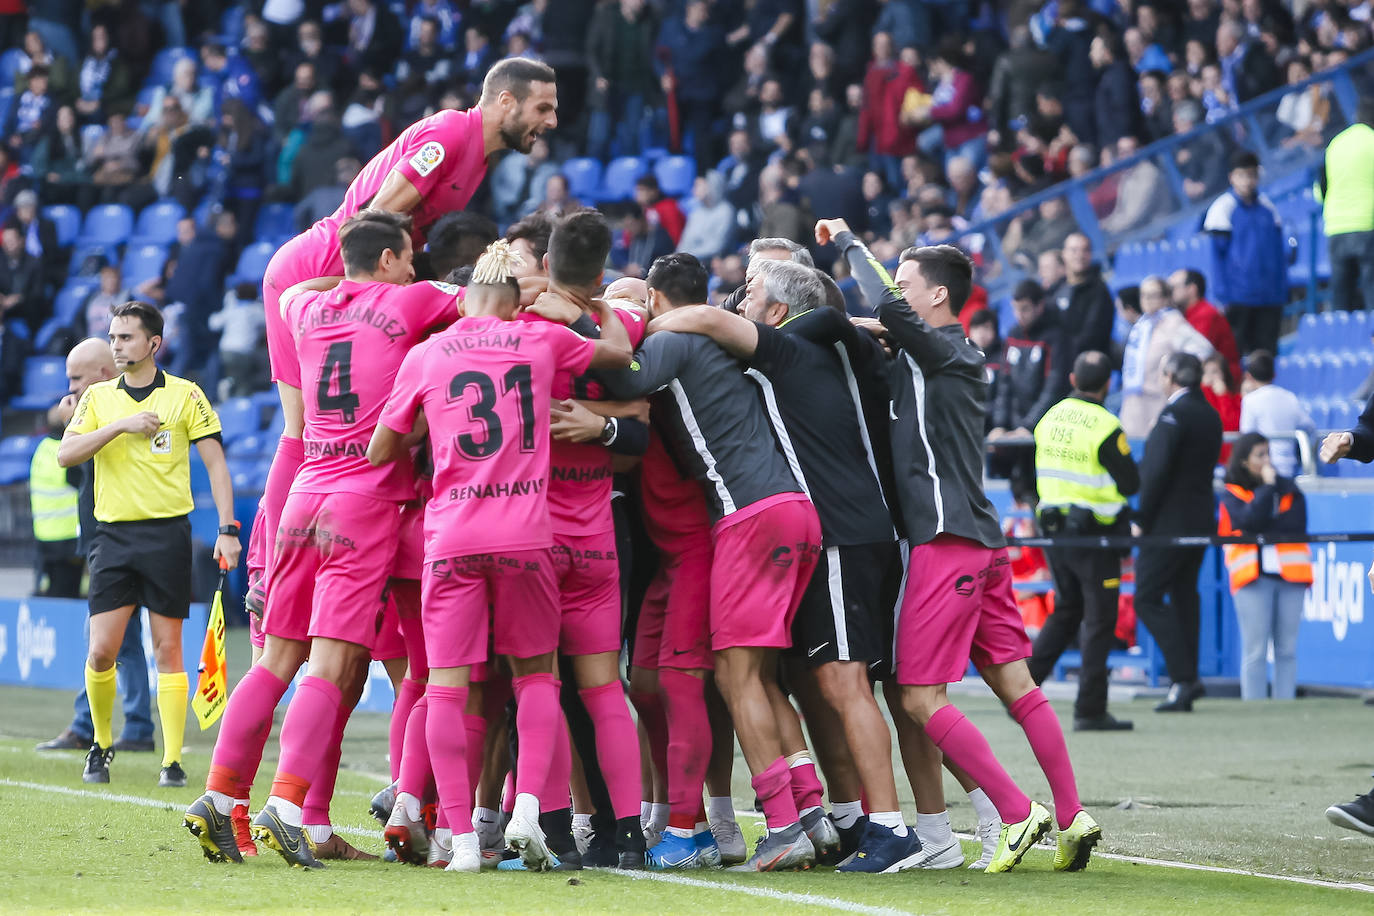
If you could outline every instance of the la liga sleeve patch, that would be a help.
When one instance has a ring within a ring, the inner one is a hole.
[[[435,140],[426,143],[418,150],[410,160],[410,164],[419,176],[426,177],[444,161],[445,151],[443,145]]]

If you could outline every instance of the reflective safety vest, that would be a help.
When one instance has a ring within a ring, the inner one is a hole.
[[[66,470],[57,463],[58,440],[46,435],[40,442],[32,458],[29,479],[31,509],[35,538],[42,543],[77,539],[79,533],[78,490],[68,483]]]
[[[1260,575],[1260,546],[1251,544],[1223,544],[1223,555],[1229,574],[1230,586],[1233,592],[1255,581]],[[1286,581],[1309,585],[1314,581],[1310,551],[1307,544],[1266,545],[1265,549],[1273,548],[1277,557],[1280,577]],[[1238,535],[1243,533],[1233,525],[1224,500],[1219,509],[1218,533],[1223,536]],[[1236,484],[1227,484],[1226,489],[1231,495],[1245,503],[1251,503],[1255,493]],[[1279,515],[1291,510],[1294,500],[1292,493],[1281,496],[1277,509]]]
[[[1118,418],[1099,404],[1074,397],[1067,397],[1050,408],[1035,427],[1037,489],[1041,508],[1082,507],[1092,511],[1100,524],[1107,526],[1113,524],[1126,503],[1111,475],[1099,461],[1098,452],[1103,443],[1114,436],[1118,437],[1118,446],[1125,455],[1130,451]]]

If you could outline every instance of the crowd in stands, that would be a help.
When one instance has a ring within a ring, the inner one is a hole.
[[[640,277],[657,255],[684,249],[711,263],[714,289],[729,292],[744,273],[739,243],[761,235],[809,243],[816,215],[845,217],[885,260],[907,246],[953,240],[969,224],[995,217],[1026,196],[1217,117],[1262,93],[1339,64],[1372,44],[1369,2],[1314,0],[1297,15],[1279,0],[1058,0],[1002,3],[938,0],[380,0],[169,3],[152,0],[11,0],[0,4],[0,34],[9,48],[0,64],[1,308],[0,395],[12,396],[26,353],[55,352],[101,327],[107,304],[132,294],[167,308],[176,370],[237,393],[266,385],[254,275],[240,261],[255,244],[276,245],[336,206],[359,167],[410,123],[442,107],[470,107],[487,68],[503,55],[526,55],[550,62],[559,72],[560,129],[529,152],[495,162],[471,208],[503,227],[535,209],[553,213],[595,203],[620,221],[611,267]],[[1074,341],[1051,361],[1061,377],[1077,351],[1110,346],[1114,301],[1066,203],[1057,198],[1008,223],[1001,241],[1009,260],[1038,280],[1018,288],[1017,325],[1004,358],[1011,359],[1049,332],[1024,302],[1054,303]],[[155,270],[127,279],[133,245],[74,246],[42,212],[48,205],[124,205],[137,215],[172,201]],[[620,199],[578,199],[569,162],[671,152],[689,155],[696,170],[669,189],[648,169]],[[1095,189],[1091,201],[1108,233],[1146,224],[1164,200],[1160,168],[1148,160]],[[1213,137],[1176,154],[1187,195],[1200,203],[1225,191],[1232,150]],[[1287,144],[1319,150],[1328,134],[1331,99],[1319,88],[1289,95],[1277,111]],[[1003,386],[992,427],[1012,433],[1035,419],[1021,386]],[[70,277],[98,280],[64,328],[43,332]],[[1141,288],[1138,313],[1146,324],[1171,295],[1162,280]],[[819,266],[844,271],[816,250]]]

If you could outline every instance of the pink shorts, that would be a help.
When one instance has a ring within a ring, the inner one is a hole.
[[[775,502],[738,521],[727,518],[713,528],[714,552],[710,575],[709,621],[712,650],[739,647],[785,648],[790,646],[792,623],[821,551],[821,528],[813,505],[805,497]]]
[[[902,684],[929,685],[955,683],[963,678],[970,659],[977,668],[1023,660],[1030,655],[1031,645],[1013,595],[1010,562],[1005,548],[991,549],[975,541],[946,533],[927,543],[911,547],[907,581],[896,624],[895,661],[897,681]]]
[[[619,651],[621,647],[621,598],[615,538],[613,531],[585,537],[557,535],[552,549],[561,609],[559,649],[567,655],[587,655]]]
[[[265,272],[263,286],[267,341],[272,380],[297,388],[301,388],[301,373],[297,347],[289,325],[281,314],[280,297],[288,289],[298,283],[319,277],[343,275],[342,257],[335,233],[317,225],[288,241],[271,258]]]
[[[276,554],[264,623],[264,632],[275,637],[302,640],[316,637],[338,639],[372,649],[376,643],[379,625],[383,615],[383,594],[392,562],[400,516],[395,503],[346,492],[323,494],[291,492],[284,505],[276,543]]]
[[[391,576],[400,579],[421,580],[424,567],[424,523],[425,511],[423,502],[417,501],[403,504],[400,515],[400,527]]]
[[[548,548],[466,556],[428,563],[422,581],[422,617],[429,668],[454,668],[481,664],[487,660],[489,645],[496,654],[529,658],[553,652],[558,648],[558,593],[552,557]]]
[[[389,589],[383,605],[383,610],[375,645],[372,651],[372,659],[376,661],[386,661],[408,657],[407,648],[400,624],[398,609]]]

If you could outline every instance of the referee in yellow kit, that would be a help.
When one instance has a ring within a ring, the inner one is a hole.
[[[195,444],[208,471],[220,525],[213,555],[236,567],[239,557],[238,523],[233,520],[232,485],[221,442],[219,418],[197,385],[161,371],[155,361],[164,326],[162,314],[152,305],[130,301],[113,309],[109,336],[119,377],[91,385],[82,397],[58,449],[58,464],[70,468],[93,458],[96,528],[89,547],[90,644],[85,677],[95,737],[82,773],[84,782],[108,783],[116,681],[115,662],[129,618],[142,605],[149,609],[158,680],[157,700],[164,746],[159,786],[185,787],[187,778],[180,764],[189,685],[182,658],[182,623],[189,615],[192,557],[189,446]]]

